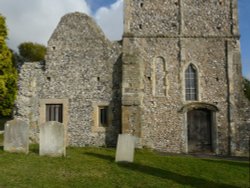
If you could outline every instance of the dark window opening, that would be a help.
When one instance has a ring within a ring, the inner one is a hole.
[[[195,69],[193,65],[189,65],[186,71],[185,72],[185,84],[186,96],[186,100],[197,100],[197,74]]]
[[[107,127],[108,125],[108,107],[99,107],[99,125],[103,127]]]
[[[56,121],[62,123],[63,123],[63,105],[61,104],[47,104],[46,107],[46,121]]]

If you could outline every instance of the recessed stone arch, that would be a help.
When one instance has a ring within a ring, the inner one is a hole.
[[[154,60],[152,66],[152,92],[154,96],[159,97],[163,97],[167,95],[168,91],[168,86],[167,71],[167,67],[165,59],[161,56],[157,56]]]
[[[184,113],[185,121],[184,133],[184,137],[185,147],[186,153],[191,153],[195,152],[202,153],[218,153],[218,137],[217,130],[216,115],[219,110],[217,106],[214,105],[209,103],[199,102],[193,102],[183,106],[180,112]]]
[[[198,109],[207,109],[213,112],[215,112],[219,111],[218,107],[212,104],[204,102],[193,102],[186,104],[181,108],[180,112],[187,112],[191,110]]]

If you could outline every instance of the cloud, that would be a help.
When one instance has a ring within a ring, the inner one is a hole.
[[[8,43],[11,49],[17,50],[17,46],[22,42],[29,41],[41,43],[46,45],[48,40],[59,21],[62,16],[67,13],[77,11],[86,13],[90,15],[90,9],[85,1],[86,0],[0,0],[0,10],[1,14],[5,16],[7,20],[7,24],[9,31],[9,38]]]
[[[96,14],[94,15],[95,19],[100,26],[103,30],[106,36],[111,40],[120,40],[122,36],[123,30],[123,0],[117,0],[116,2],[109,7],[103,7],[97,10]]]
[[[7,20],[7,24],[9,31],[9,36],[8,44],[11,49],[17,50],[17,46],[21,43],[27,41],[41,43],[46,45],[49,38],[60,20],[61,17],[67,13],[76,11],[83,12],[91,16],[91,10],[89,6],[86,2],[86,0],[0,0],[0,13],[5,16]],[[111,40],[120,40],[122,36],[123,30],[123,0],[118,0],[110,6],[99,8],[96,13],[93,14],[93,17],[103,30],[106,36]]]

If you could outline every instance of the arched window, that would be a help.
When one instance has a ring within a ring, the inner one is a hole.
[[[186,96],[186,100],[197,100],[197,72],[195,67],[193,66],[195,65],[190,64],[186,70],[185,73],[185,86]]]
[[[156,96],[163,97],[161,96],[166,96],[167,83],[166,76],[167,78],[166,70],[166,66],[165,61],[163,57],[158,57],[154,60],[153,69],[153,95]]]

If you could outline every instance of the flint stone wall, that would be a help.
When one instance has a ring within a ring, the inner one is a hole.
[[[80,13],[72,13],[64,16],[61,20],[50,39],[48,45],[45,64],[37,63],[25,63],[22,67],[20,74],[19,85],[19,93],[16,103],[17,109],[16,116],[30,124],[30,137],[32,142],[39,142],[39,123],[46,120],[39,120],[39,107],[41,99],[49,100],[53,103],[50,99],[66,99],[69,101],[68,110],[67,139],[68,145],[75,146],[97,146],[116,145],[117,136],[120,131],[121,107],[121,93],[120,89],[121,81],[121,45],[117,42],[111,42],[106,38],[101,30],[93,20],[87,15]],[[97,117],[95,112],[97,105],[108,104],[110,113],[110,122],[109,126],[101,131],[93,131]]]
[[[79,13],[73,13],[63,17],[54,32],[48,43],[48,49],[46,61],[46,69],[45,76],[48,78],[42,88],[40,97],[44,99],[57,99],[64,98],[69,99],[69,124],[67,125],[68,139],[69,144],[75,146],[80,146],[93,145],[97,146],[110,145],[115,145],[118,134],[120,130],[120,111],[119,107],[121,94],[120,89],[121,77],[120,70],[121,64],[120,57],[121,53],[119,44],[108,41],[101,30],[89,16]],[[99,117],[93,117],[95,105],[95,104],[108,103],[112,113],[111,125],[103,132],[93,132],[92,129],[94,125],[94,119]]]
[[[26,155],[29,151],[29,134],[28,136],[29,129],[29,125],[25,122],[21,120],[17,119],[14,119],[14,120],[6,122],[5,124],[4,139],[4,151],[5,151],[13,153],[26,153]]]
[[[167,152],[187,152],[187,133],[186,114],[181,111],[182,108],[193,103],[185,100],[184,74],[188,65],[192,64],[196,67],[198,74],[198,97],[197,104],[208,104],[217,108],[215,124],[216,124],[216,140],[216,153],[225,155],[230,153],[234,155],[235,151],[250,148],[246,145],[248,138],[247,123],[250,116],[247,112],[247,102],[243,100],[241,84],[241,64],[240,59],[235,58],[236,54],[240,54],[238,23],[237,0],[227,1],[200,1],[190,0],[172,1],[158,0],[153,3],[144,1],[125,1],[125,32],[123,42],[123,73],[122,118],[123,132],[131,133],[141,137],[141,145]],[[158,63],[160,58],[162,65]],[[158,71],[160,66],[162,70]]]
[[[236,35],[239,35],[238,25],[238,21],[237,0],[211,0],[207,1],[187,0],[154,0],[154,2],[141,0],[137,1],[131,0],[127,0],[125,3],[125,36],[148,37],[171,37],[179,35],[190,37],[191,36],[231,36],[232,32]]]
[[[15,117],[24,121],[29,125],[29,138],[31,143],[38,143],[39,141],[39,126],[38,128],[39,122],[39,102],[41,87],[44,83],[44,78],[45,80],[44,73],[44,62],[25,62],[22,66],[19,74],[18,89],[18,93],[17,98],[15,104],[16,108],[15,113]]]
[[[225,41],[216,39],[183,39],[181,49],[178,44],[179,39],[155,38],[137,38],[135,39],[126,41],[126,48],[130,52],[138,52],[136,60],[143,63],[137,71],[141,72],[140,74],[136,73],[133,78],[132,76],[137,62],[124,64],[124,77],[123,84],[124,88],[123,101],[124,108],[129,108],[128,105],[130,105],[130,112],[135,108],[136,100],[140,112],[136,110],[140,115],[129,116],[130,121],[124,122],[124,125],[130,124],[127,129],[133,129],[133,124],[141,124],[140,132],[142,140],[142,144],[148,147],[171,152],[184,152],[186,140],[185,131],[185,114],[180,112],[181,108],[190,102],[185,100],[184,79],[184,73],[188,65],[191,63],[195,65],[199,74],[199,98],[198,102],[209,103],[216,106],[220,110],[217,114],[217,123],[219,139],[218,147],[221,153],[226,154],[228,146],[228,133],[224,130],[228,129],[228,118],[227,114],[228,108],[227,99],[228,91],[227,89],[228,85],[227,74],[225,70],[226,62],[226,56],[224,46]],[[165,78],[165,83],[161,87],[165,89],[165,93],[154,91],[155,75],[155,70],[152,69],[158,56],[164,60],[164,75],[159,76]],[[180,63],[179,54],[182,51],[183,60]],[[140,98],[130,97],[139,94],[137,93],[141,92]],[[141,86],[134,85],[141,82]],[[143,91],[138,92],[141,87]],[[143,51],[140,47],[144,46]],[[138,75],[144,75],[139,78]],[[123,115],[127,116],[124,111]],[[133,121],[138,122],[132,124]]]

